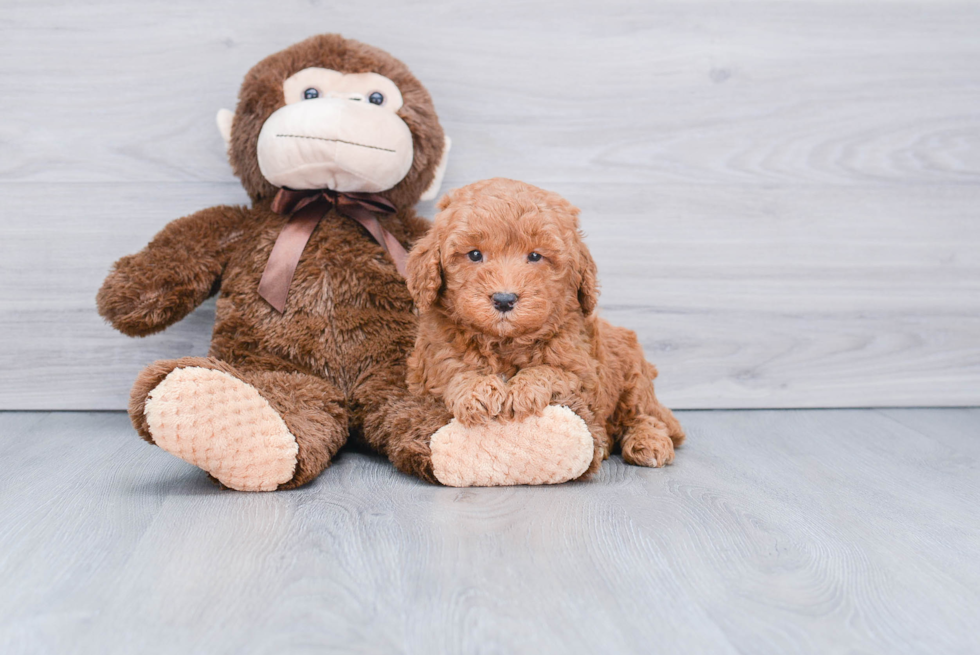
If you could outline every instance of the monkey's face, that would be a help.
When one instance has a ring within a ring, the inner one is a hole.
[[[264,123],[258,138],[257,151],[258,164],[264,177],[275,186],[302,189],[328,188],[340,192],[380,192],[391,188],[403,179],[410,169],[413,161],[412,135],[408,126],[397,113],[403,105],[402,95],[393,81],[377,73],[346,74],[324,68],[312,67],[301,70],[285,80],[283,86],[285,105],[272,113]]]
[[[382,50],[333,34],[314,36],[260,61],[248,72],[240,90],[237,111],[220,110],[217,124],[226,143],[231,164],[253,201],[274,197],[280,187],[302,190],[325,188],[340,192],[380,193],[399,209],[436,196],[446,165],[450,142],[444,135],[428,92],[403,63]]]

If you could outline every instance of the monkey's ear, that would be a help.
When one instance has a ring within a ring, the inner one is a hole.
[[[447,136],[445,136],[444,146],[439,164],[436,169],[432,182],[419,198],[424,201],[433,200],[437,197],[445,174],[448,162],[448,157],[451,146],[451,139]]]
[[[229,147],[231,139],[231,130],[234,117],[234,113],[227,109],[221,108],[217,113],[216,120],[219,131],[223,139],[227,149]]]
[[[417,242],[410,251],[406,267],[406,280],[409,292],[412,296],[419,311],[425,313],[435,302],[443,282],[439,247],[436,234],[436,229],[432,228],[428,233]]]
[[[599,286],[597,276],[597,267],[584,241],[580,241],[579,254],[579,271],[580,279],[578,291],[578,299],[583,311],[586,316],[590,315],[597,306],[599,294]]]

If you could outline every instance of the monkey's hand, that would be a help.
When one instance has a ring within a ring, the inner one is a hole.
[[[97,294],[97,304],[100,315],[121,332],[130,336],[145,336],[161,330],[183,318],[217,290],[221,274],[227,261],[227,251],[241,220],[242,209],[230,207],[214,207],[171,222],[139,253],[124,257],[115,264]]]
[[[483,425],[500,414],[506,394],[506,384],[496,376],[465,373],[454,376],[448,385],[444,394],[444,401],[447,407],[461,424],[467,427]]]
[[[579,391],[581,385],[576,376],[565,371],[546,365],[523,368],[508,383],[506,396],[501,413],[501,417],[520,421],[531,416],[540,416],[548,405],[557,397],[563,397]]]

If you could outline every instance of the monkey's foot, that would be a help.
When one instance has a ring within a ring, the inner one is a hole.
[[[533,416],[518,422],[502,422],[495,420],[484,426],[466,428],[454,420],[433,434],[430,444],[434,476],[444,485],[458,487],[556,484],[577,478],[587,471],[594,458],[594,442],[586,424],[577,414],[563,406],[548,406],[541,416]]]
[[[241,491],[271,491],[292,478],[297,464],[298,444],[280,416],[254,387],[224,372],[200,367],[175,368],[148,394],[144,412],[154,443],[174,455],[208,472],[227,487]]]

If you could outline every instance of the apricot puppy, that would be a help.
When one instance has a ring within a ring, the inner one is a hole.
[[[674,448],[684,440],[684,432],[672,413],[656,399],[653,383],[658,371],[646,361],[634,332],[612,325],[595,314],[598,292],[596,266],[579,233],[578,209],[556,194],[517,181],[495,178],[457,189],[441,199],[433,227],[411,250],[406,281],[421,315],[415,350],[408,359],[408,383],[414,393],[440,395],[457,420],[465,426],[481,426],[492,420],[519,420],[542,413],[549,404],[567,405],[583,418],[593,434],[598,464],[616,443],[620,445],[626,462],[655,468],[673,462]]]

